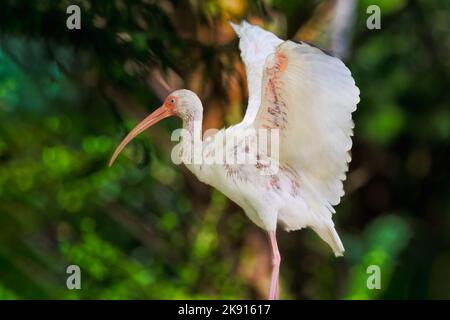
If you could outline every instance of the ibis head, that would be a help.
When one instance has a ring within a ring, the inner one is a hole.
[[[161,120],[171,116],[177,116],[186,121],[189,119],[193,119],[202,114],[203,109],[200,100],[196,94],[189,90],[181,89],[183,90],[177,90],[168,95],[163,104],[133,128],[128,135],[124,138],[115,151],[109,162],[109,167],[113,164],[116,158],[129,142],[135,138],[135,137]]]

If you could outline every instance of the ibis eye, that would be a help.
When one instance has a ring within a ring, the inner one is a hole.
[[[175,103],[173,102],[175,102],[173,98],[171,100],[170,98],[170,103],[173,104]]]

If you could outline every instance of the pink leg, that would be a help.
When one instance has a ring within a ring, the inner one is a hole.
[[[269,300],[278,300],[279,298],[279,288],[278,290],[279,284],[278,285],[279,280],[279,269],[281,258],[278,248],[277,243],[276,237],[276,233],[274,230],[273,232],[269,232],[269,236],[272,252],[272,273],[269,294]]]

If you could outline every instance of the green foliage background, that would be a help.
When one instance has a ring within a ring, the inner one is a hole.
[[[228,109],[227,83],[220,72],[234,69],[239,58],[237,40],[222,43],[214,37],[209,41],[186,37],[182,30],[208,30],[226,18],[258,17],[269,25],[274,15],[286,25],[277,31],[281,37],[289,38],[308,21],[322,1],[213,1],[22,1],[4,0],[0,5],[0,299],[173,299],[262,298],[265,294],[270,266],[265,235],[245,217],[241,210],[219,193],[197,182],[184,168],[173,165],[170,159],[170,131],[181,124],[176,120],[168,120],[133,142],[111,169],[106,164],[116,145],[137,121],[160,104],[160,99],[147,83],[153,69],[174,70],[189,87],[189,75],[203,72],[203,85],[213,87],[205,98],[205,113],[212,95],[223,102],[219,118],[226,126],[235,120],[236,109]],[[355,115],[356,123],[352,163],[345,196],[334,218],[346,248],[345,258],[335,259],[326,245],[311,230],[279,234],[282,257],[282,299],[409,299],[450,298],[450,184],[449,180],[450,96],[450,2],[443,0],[422,0],[370,1],[357,1],[356,20],[352,28],[352,45],[347,62],[361,91],[361,102]],[[65,27],[67,6],[73,3],[80,5],[82,12],[82,31],[70,31]],[[82,268],[82,291],[66,289],[66,266],[76,264]],[[382,11],[382,30],[366,29],[366,7],[371,4],[378,4]],[[368,290],[366,268],[374,263],[382,269],[382,290]],[[245,98],[237,104],[238,115],[245,111]],[[200,72],[194,68],[202,63],[206,69]],[[125,32],[129,40],[119,39]]]

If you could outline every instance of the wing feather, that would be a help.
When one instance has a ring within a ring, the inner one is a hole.
[[[274,34],[263,29],[258,26],[250,24],[244,21],[239,25],[230,22],[231,25],[240,39],[239,46],[241,53],[241,57],[245,65],[246,71],[249,96],[247,109],[241,125],[247,126],[252,125],[261,103],[261,85],[263,74],[264,66],[268,56],[274,53],[277,46],[284,41],[274,35]]]
[[[327,55],[317,48],[304,43],[295,43],[291,41],[286,41],[278,45],[274,53],[267,58],[263,73],[261,103],[253,124],[255,128],[280,129],[280,151],[279,160],[281,164],[286,164],[298,171],[301,177],[305,194],[312,199],[309,204],[317,211],[334,212],[332,206],[338,204],[344,193],[342,180],[345,180],[348,164],[351,159],[349,152],[352,145],[353,123],[351,115],[359,101],[359,90],[348,68],[337,58]]]

